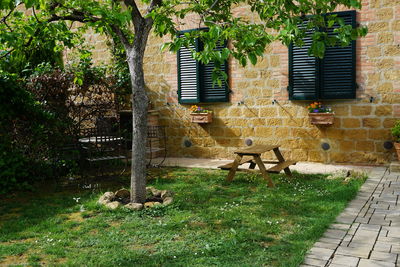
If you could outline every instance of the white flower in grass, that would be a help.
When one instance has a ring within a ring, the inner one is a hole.
[[[75,198],[75,197],[72,198],[78,203],[80,199],[80,197]]]

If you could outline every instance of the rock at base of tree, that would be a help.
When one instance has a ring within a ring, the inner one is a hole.
[[[131,210],[142,210],[144,206],[143,204],[139,203],[129,203],[125,205],[125,207]]]
[[[166,190],[162,190],[161,193],[160,197],[164,200],[164,199],[168,197],[172,197],[172,195],[171,191]]]
[[[98,200],[98,204],[103,205],[111,209],[115,209],[123,205],[127,208],[131,210],[140,210],[144,208],[150,208],[154,206],[161,205],[170,205],[173,201],[172,192],[167,190],[159,190],[152,187],[146,187],[147,192],[148,196],[144,204],[138,203],[130,203],[130,191],[126,189],[121,189],[115,192],[116,193],[111,192],[107,192],[102,195]]]
[[[106,205],[108,203],[112,202],[115,198],[115,194],[112,192],[106,192],[99,198],[98,203],[98,204],[102,205]]]
[[[150,208],[154,206],[155,204],[155,202],[145,202],[144,207],[146,208]]]
[[[161,195],[162,191],[150,186],[151,187],[146,187],[146,190],[149,195],[149,193],[154,197],[161,197]]]
[[[119,198],[130,198],[130,191],[127,189],[123,188],[115,192],[115,196]]]
[[[125,203],[123,204],[129,203],[130,199],[130,191],[126,189],[122,188],[124,189],[121,189],[115,192],[115,196],[120,202]]]
[[[106,206],[106,207],[111,209],[114,210],[121,206],[122,204],[118,201],[112,201],[114,202],[110,202],[104,205]]]
[[[173,203],[173,198],[171,197],[166,197],[163,201],[163,205],[169,205]]]

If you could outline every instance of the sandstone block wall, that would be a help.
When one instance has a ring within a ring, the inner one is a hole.
[[[393,149],[385,149],[383,145],[385,141],[392,140],[389,130],[400,115],[400,0],[362,0],[362,11],[357,13],[358,22],[369,27],[369,35],[357,41],[357,100],[322,101],[333,109],[336,114],[334,126],[317,126],[309,124],[306,107],[311,101],[289,101],[287,89],[288,81],[288,48],[276,42],[266,49],[263,59],[254,66],[240,67],[235,60],[229,61],[231,94],[229,103],[201,104],[214,111],[213,123],[204,125],[190,123],[189,105],[180,105],[177,100],[177,72],[176,55],[160,51],[161,44],[168,39],[151,38],[146,53],[145,77],[151,99],[160,116],[160,124],[167,126],[167,140],[168,156],[181,157],[224,158],[232,158],[232,152],[238,147],[245,146],[245,140],[250,139],[256,144],[280,143],[285,157],[303,161],[332,163],[351,163],[384,164],[390,162],[394,156]],[[199,27],[195,19],[188,19],[185,29]],[[236,9],[237,14],[247,15],[248,11],[244,6]],[[322,142],[329,144],[330,148],[324,151],[321,146]]]

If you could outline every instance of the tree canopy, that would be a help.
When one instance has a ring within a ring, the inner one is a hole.
[[[338,0],[334,1],[322,0],[309,1],[273,0],[258,1],[254,0],[208,0],[190,1],[168,0],[140,1],[126,0],[122,1],[108,0],[103,1],[67,0],[25,0],[21,1],[1,0],[0,5],[2,12],[0,42],[1,57],[12,53],[27,55],[27,49],[31,56],[36,48],[60,51],[65,47],[73,47],[81,43],[77,35],[91,26],[97,33],[104,33],[118,37],[126,48],[134,45],[135,33],[142,31],[141,24],[152,22],[154,33],[160,36],[169,35],[172,41],[163,45],[176,52],[182,45],[189,45],[196,38],[200,38],[205,45],[204,51],[192,54],[195,58],[205,63],[210,61],[221,62],[233,55],[244,67],[249,61],[253,64],[257,63],[257,58],[263,55],[266,45],[277,40],[286,45],[293,43],[300,45],[307,31],[311,29],[331,27],[335,23],[342,26],[336,29],[337,35],[333,37],[322,31],[313,31],[313,44],[310,49],[309,53],[322,58],[327,45],[347,44],[351,40],[366,34],[366,28],[353,29],[335,16],[324,17],[324,14],[333,11],[339,6],[356,9],[362,8],[359,0]],[[209,31],[194,31],[186,33],[178,38],[177,34],[188,15],[195,16],[200,28],[207,27]],[[220,51],[213,51],[217,42],[230,40],[231,46]],[[247,6],[249,12],[244,16],[235,15],[235,10],[240,6]],[[17,52],[23,48],[25,53]],[[71,22],[80,22],[73,26]]]

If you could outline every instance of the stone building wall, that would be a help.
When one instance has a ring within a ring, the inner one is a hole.
[[[168,156],[181,157],[214,158],[232,158],[232,152],[238,147],[245,146],[245,140],[250,139],[256,144],[279,143],[285,156],[299,161],[308,161],[330,163],[350,163],[383,164],[390,162],[394,156],[393,149],[385,149],[383,145],[385,141],[391,140],[390,129],[400,115],[400,0],[362,0],[362,11],[357,12],[357,22],[369,27],[368,36],[357,41],[357,98],[353,100],[323,101],[335,111],[335,123],[331,126],[317,126],[309,124],[306,107],[311,101],[289,101],[287,89],[288,81],[288,48],[276,42],[266,49],[263,59],[254,66],[250,65],[244,68],[233,60],[229,61],[231,94],[229,103],[201,104],[207,108],[213,110],[213,123],[203,125],[191,123],[189,112],[190,105],[179,104],[177,98],[177,62],[175,54],[160,51],[161,44],[168,39],[151,38],[146,52],[145,77],[151,99],[155,109],[159,111],[161,124],[167,126]],[[195,18],[190,18],[183,29],[198,28],[198,23]],[[237,14],[247,15],[248,11],[244,6],[236,9]],[[321,143],[329,143],[330,149],[325,151],[321,148]]]

